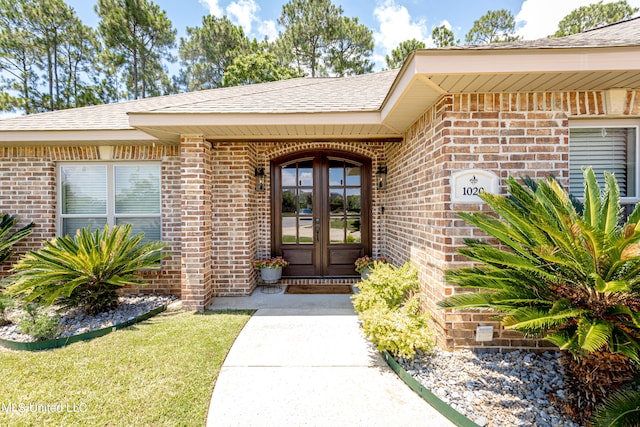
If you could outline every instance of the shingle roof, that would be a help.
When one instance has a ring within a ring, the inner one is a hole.
[[[572,35],[558,38],[543,38],[535,40],[526,40],[515,42],[497,43],[486,45],[469,45],[452,47],[447,49],[477,50],[498,49],[533,49],[556,48],[574,48],[607,47],[637,46],[640,42],[640,17],[637,17]]]
[[[0,120],[0,131],[43,130],[109,130],[130,129],[127,113],[134,112],[215,113],[308,113],[331,112],[375,111],[380,108],[398,72],[398,70],[341,78],[301,78],[267,83],[199,91],[110,104],[50,112],[17,117]]]
[[[128,113],[205,114],[222,114],[239,113],[243,114],[292,113],[304,114],[310,113],[376,112],[380,110],[393,87],[400,69],[369,74],[340,78],[302,78],[252,85],[215,89],[80,108],[9,118],[0,121],[0,131],[70,131],[131,130]],[[554,39],[546,38],[537,40],[487,45],[454,47],[442,49],[424,49],[431,52],[445,51],[482,50],[486,51],[509,49],[526,50],[572,48],[640,46],[640,17],[566,37]]]

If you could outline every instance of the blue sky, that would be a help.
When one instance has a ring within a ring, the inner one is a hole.
[[[424,41],[427,45],[431,44],[430,36],[434,27],[444,24],[452,30],[458,39],[464,42],[464,37],[475,21],[489,10],[506,9],[513,13],[519,25],[518,33],[526,39],[533,39],[547,36],[555,31],[560,20],[575,8],[597,2],[592,0],[333,0],[334,4],[342,6],[345,16],[354,17],[374,31],[376,49],[375,54],[377,70],[384,66],[384,57],[402,41],[414,38]],[[250,36],[261,39],[266,36],[272,39],[278,35],[277,19],[286,0],[155,0],[156,4],[166,11],[179,35],[184,36],[186,26],[199,26],[203,15],[227,16],[236,24],[242,26]],[[86,24],[95,26],[98,20],[93,9],[95,0],[65,0],[71,5]],[[627,0],[632,6],[640,7],[640,0]],[[607,3],[616,0],[603,0]]]

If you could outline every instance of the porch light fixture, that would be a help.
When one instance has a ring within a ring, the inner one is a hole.
[[[377,188],[380,190],[385,190],[387,186],[387,167],[385,166],[379,166],[377,169],[376,174]]]
[[[256,169],[255,167],[256,187],[256,191],[260,192],[264,192],[265,190],[265,182],[266,178],[265,171],[264,167],[257,167]]]

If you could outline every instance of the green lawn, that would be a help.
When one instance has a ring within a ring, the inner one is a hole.
[[[164,313],[136,325],[87,342],[76,343],[64,348],[39,352],[17,352],[0,349],[0,426],[44,425],[157,426],[173,425],[186,426],[204,426],[212,390],[222,364],[236,337],[250,316],[251,312],[210,312],[197,314],[192,312],[173,311]]]

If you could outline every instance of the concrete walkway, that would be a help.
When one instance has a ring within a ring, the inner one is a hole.
[[[363,336],[348,295],[307,295],[263,294],[259,289],[250,297],[216,298],[211,309],[258,309],[238,337],[224,363],[214,389],[206,426],[449,426],[453,425],[403,383],[387,365],[377,351]]]

